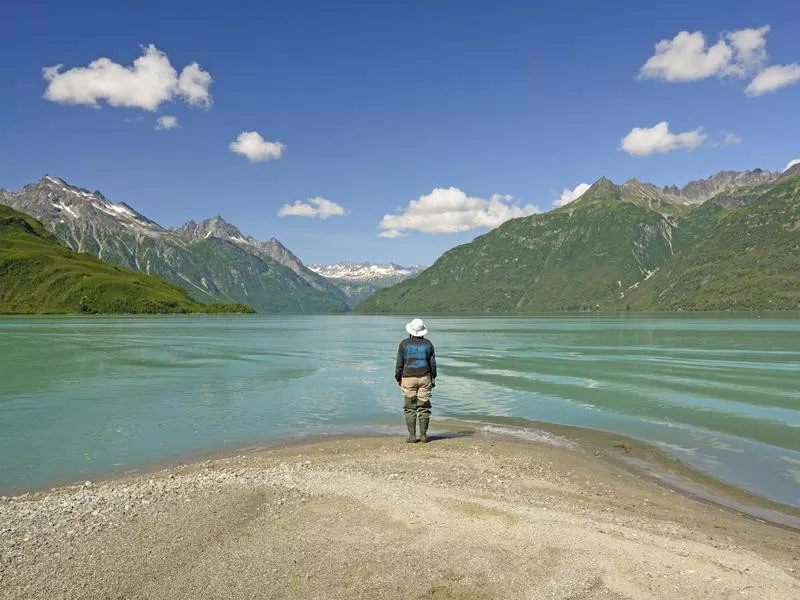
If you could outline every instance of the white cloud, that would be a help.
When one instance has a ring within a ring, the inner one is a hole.
[[[229,149],[233,152],[245,156],[252,162],[256,162],[280,159],[286,146],[279,142],[273,142],[267,141],[257,132],[241,132],[235,141],[229,144]]]
[[[198,63],[195,62],[185,67],[182,71],[178,79],[178,94],[185,99],[188,104],[209,107],[211,104],[211,97],[209,91],[209,87],[213,80],[208,72],[202,70]]]
[[[711,46],[707,46],[704,34],[699,31],[695,32],[681,31],[672,39],[662,40],[655,45],[655,54],[648,59],[639,72],[639,78],[661,79],[671,82],[683,82],[699,80],[714,76],[722,77],[727,76],[745,77],[760,70],[767,58],[765,36],[770,30],[770,26],[765,26],[755,29],[746,29],[722,34],[718,42]]]
[[[800,164],[800,159],[796,159],[789,161],[789,162],[785,168],[783,172],[787,171],[794,166]]]
[[[105,57],[94,60],[86,67],[76,67],[62,72],[63,65],[42,68],[42,75],[48,85],[43,98],[59,103],[84,105],[98,107],[100,101],[105,101],[109,106],[138,108],[151,111],[157,110],[162,103],[182,97],[188,104],[208,107],[211,103],[209,87],[213,80],[208,72],[202,70],[196,62],[185,67],[179,76],[166,55],[153,45],[149,45],[129,68],[116,63]]]
[[[310,198],[307,202],[296,201],[294,204],[284,204],[277,213],[278,216],[290,216],[317,217],[324,219],[335,216],[345,216],[349,214],[343,207],[334,202],[321,197]]]
[[[745,91],[748,95],[757,96],[776,91],[784,87],[800,82],[800,63],[795,63],[788,65],[777,65],[771,66],[762,71],[750,82]]]
[[[458,188],[436,188],[430,193],[410,202],[399,214],[385,215],[379,223],[379,228],[384,230],[383,237],[396,237],[404,231],[415,230],[427,233],[450,233],[467,231],[482,227],[493,228],[510,219],[540,213],[539,208],[533,205],[520,206],[512,203],[514,197],[496,194],[488,199],[468,196]]]
[[[670,82],[683,81],[694,81],[722,73],[733,57],[733,50],[725,41],[721,40],[709,48],[706,47],[705,37],[702,32],[695,32],[681,31],[671,40],[663,40],[658,42],[655,47],[655,54],[646,61],[639,73],[639,78],[663,79]]]
[[[176,117],[172,116],[165,115],[158,118],[156,122],[155,129],[158,130],[170,130],[179,127],[178,121]]]
[[[744,91],[749,95],[758,96],[776,91],[784,87],[800,82],[800,63],[764,67],[768,57],[766,49],[766,36],[771,28],[767,25],[762,27],[746,29],[721,34],[719,41],[712,46],[707,46],[704,33],[681,31],[672,39],[663,40],[657,43],[655,52],[640,69],[639,78],[660,79],[671,82],[695,81],[715,76],[720,77],[735,76],[741,78],[755,76]]]
[[[728,66],[724,74],[744,77],[760,70],[767,59],[766,44],[766,34],[772,29],[768,25],[756,29],[750,28],[724,34],[733,49],[734,55],[733,61]]]
[[[574,201],[584,194],[592,185],[585,183],[580,183],[573,189],[563,189],[561,196],[557,200],[553,201],[553,206],[562,207]]]
[[[634,156],[646,156],[656,153],[665,153],[675,150],[694,150],[703,144],[707,137],[700,128],[687,132],[675,134],[670,132],[668,122],[663,121],[650,128],[633,128],[621,141],[621,149]]]
[[[391,239],[402,237],[406,237],[407,235],[406,233],[392,229],[382,231],[378,233],[378,237],[386,238]]]

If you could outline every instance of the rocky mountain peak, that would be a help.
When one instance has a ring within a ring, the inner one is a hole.
[[[669,187],[671,193],[690,203],[701,203],[720,193],[729,191],[734,188],[757,185],[774,182],[781,174],[768,171],[758,168],[751,171],[719,171],[709,178],[691,181],[681,188],[676,195]],[[667,193],[668,188],[662,190]]]
[[[73,185],[61,178],[47,174],[31,186],[36,187],[71,192],[86,198],[90,197],[111,204],[111,202],[98,190],[93,191]],[[130,209],[129,205],[119,204],[116,206],[124,206]]]
[[[300,269],[307,269],[297,257],[276,238],[272,237],[269,241],[260,245],[269,256],[275,260],[295,270],[299,273]]]
[[[647,207],[663,214],[674,214],[675,210],[685,210],[718,196],[744,189],[771,183],[777,180],[782,174],[759,169],[748,171],[720,171],[705,179],[691,181],[681,188],[675,185],[660,187],[631,178],[618,186],[604,176],[595,181],[575,205],[584,206],[598,203],[609,197],[616,197],[623,201]]]
[[[190,220],[178,227],[174,227],[172,230],[181,235],[197,239],[213,237],[226,240],[241,241],[246,241],[241,232],[235,226],[225,221],[220,215],[216,215],[208,219],[198,222]]]
[[[781,174],[781,178],[789,178],[796,177],[800,176],[800,163],[798,163],[787,169]]]
[[[620,188],[609,179],[605,177],[599,177],[578,200],[567,205],[572,208],[575,205],[583,205],[594,204],[611,195],[617,195]]]
[[[158,224],[148,219],[124,203],[114,204],[101,193],[69,184],[66,180],[52,175],[46,175],[35,183],[24,186],[19,192],[4,192],[4,203],[18,210],[45,222],[52,220],[75,232],[88,228],[106,231],[117,230],[121,228],[134,228],[145,235],[156,235],[163,230]]]
[[[618,186],[609,179],[605,177],[599,177],[590,187],[584,195],[589,197],[604,196],[618,192]]]
[[[46,174],[34,185],[51,185],[66,186],[68,185],[66,181],[60,178]]]

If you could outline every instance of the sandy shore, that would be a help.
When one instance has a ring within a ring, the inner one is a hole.
[[[543,444],[499,440],[477,435],[437,439],[427,445],[408,445],[393,437],[328,440],[195,463],[140,476],[90,483],[0,501],[0,598],[426,598],[629,599],[750,598],[784,600],[800,598],[800,534],[683,496],[624,469],[595,453]]]

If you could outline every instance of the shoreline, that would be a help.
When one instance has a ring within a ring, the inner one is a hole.
[[[800,532],[800,508],[779,502],[716,477],[680,460],[677,456],[651,443],[627,436],[583,427],[513,418],[469,419],[439,416],[431,430],[433,440],[479,436],[495,440],[510,440],[520,444],[548,444],[603,460],[690,498],[733,511],[746,517]],[[147,476],[168,470],[209,461],[229,459],[238,456],[293,449],[318,443],[365,439],[392,439],[403,434],[404,428],[391,422],[367,424],[352,432],[294,434],[240,446],[233,446],[168,458],[153,459],[135,467],[115,468],[76,479],[0,491],[0,500],[41,496],[82,485],[86,480],[95,483],[112,483],[118,480]]]
[[[547,434],[559,437],[575,444],[575,449],[605,460],[690,498],[735,511],[745,516],[800,532],[800,507],[782,503],[717,477],[681,460],[675,455],[652,443],[620,434],[576,426],[512,418],[483,421],[453,421],[470,425],[480,423],[487,427],[501,428],[496,434],[507,437],[509,431],[520,430],[516,437],[524,441],[530,432]]]
[[[585,446],[572,446],[559,436],[523,441],[476,429],[469,436],[457,421],[424,445],[404,444],[402,436],[340,437],[262,449],[8,499],[0,503],[0,596],[12,598],[47,597],[75,598],[304,597],[408,598],[631,598],[748,597],[782,600],[800,594],[800,537],[790,531],[678,493]]]

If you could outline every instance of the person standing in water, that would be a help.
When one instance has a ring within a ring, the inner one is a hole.
[[[427,433],[431,411],[431,391],[435,384],[437,369],[433,344],[424,337],[428,332],[422,319],[416,318],[406,324],[406,330],[409,336],[400,343],[396,359],[395,378],[403,393],[405,418],[409,434],[406,443],[428,442]],[[416,421],[419,420],[420,438],[416,437]]]

